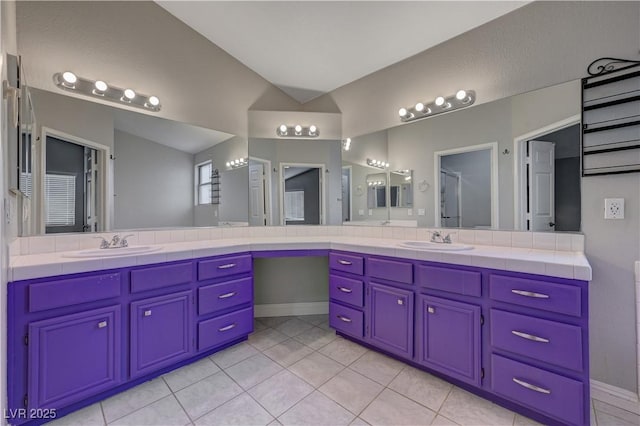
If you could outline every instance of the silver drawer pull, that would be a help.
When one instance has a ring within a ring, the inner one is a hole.
[[[527,297],[544,299],[548,299],[550,296],[545,294],[532,292],[528,291],[513,289],[511,291],[512,293]]]
[[[98,328],[105,328],[107,325],[107,321],[102,321],[98,323]]]
[[[352,321],[350,318],[345,317],[341,315],[337,315],[337,318],[344,322],[349,323],[353,322]]]
[[[152,311],[151,310],[148,310],[144,311],[143,315],[146,317],[150,316],[152,315]]]
[[[342,265],[352,265],[352,262],[350,261],[348,261],[340,259],[340,260],[337,261]]]
[[[551,394],[550,390],[546,389],[536,386],[514,377],[512,380],[521,386],[539,393],[547,394]]]
[[[231,263],[227,264],[221,265],[216,268],[220,269],[229,269],[234,267],[237,265],[234,263]]]
[[[218,331],[223,332],[230,330],[236,327],[237,324],[235,323],[229,325],[218,329]]]
[[[236,292],[228,292],[230,293],[223,294],[218,296],[218,299],[224,299],[232,297],[236,295],[238,293]]]
[[[525,339],[537,342],[545,343],[549,343],[551,341],[548,339],[544,338],[533,335],[526,333],[514,330],[512,330],[512,334]]]
[[[338,286],[340,287],[337,287],[339,290],[345,293],[352,293],[353,291],[353,290],[348,288],[342,287]]]

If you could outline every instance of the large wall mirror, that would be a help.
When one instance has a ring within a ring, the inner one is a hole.
[[[349,219],[384,224],[416,223],[420,226],[439,227],[544,231],[580,231],[580,81],[572,81],[448,113],[351,139],[350,151],[343,153],[343,165],[356,164],[361,166],[373,158],[387,162],[390,170],[411,170],[411,186],[402,188],[400,175],[389,174],[388,209],[377,218],[368,210],[355,211]],[[352,193],[358,190],[357,182],[352,178]],[[403,205],[403,199],[411,202]]]
[[[29,89],[37,121],[32,166],[21,171],[32,183],[28,225],[24,226],[23,235],[153,228],[230,225],[248,225],[248,198],[249,176],[247,164],[247,139],[222,132],[173,121],[37,89]]]

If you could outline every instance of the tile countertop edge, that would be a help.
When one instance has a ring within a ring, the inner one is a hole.
[[[85,272],[165,262],[180,259],[190,259],[249,251],[328,249],[360,252],[364,254],[405,258],[413,260],[430,261],[513,271],[588,281],[592,279],[592,271],[584,253],[523,248],[477,245],[471,250],[459,251],[426,251],[401,248],[397,240],[378,238],[361,238],[334,236],[308,237],[246,238],[228,240],[215,240],[157,244],[163,247],[154,253],[107,258],[74,258],[64,257],[66,252],[13,256],[10,260],[8,281],[14,281],[81,272]]]

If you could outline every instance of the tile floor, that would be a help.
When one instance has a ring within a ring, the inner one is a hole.
[[[255,332],[244,342],[52,422],[52,425],[253,425],[536,425],[533,421],[460,389],[427,373],[338,337],[328,326],[326,314],[294,317],[260,318],[255,321]],[[640,425],[640,416],[595,400],[592,406],[592,426]]]

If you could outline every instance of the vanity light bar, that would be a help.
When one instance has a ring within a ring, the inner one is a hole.
[[[367,163],[369,166],[376,167],[382,169],[388,168],[389,167],[389,163],[373,159],[371,159],[367,158]]]
[[[276,130],[276,134],[281,137],[311,137],[311,138],[319,136],[319,130],[316,125],[311,125],[307,127],[298,124],[293,126],[282,124]]]
[[[368,186],[381,186],[385,185],[385,182],[381,181],[370,181],[372,182],[368,182]]]
[[[123,89],[108,84],[101,80],[91,80],[78,76],[69,70],[61,73],[57,73],[53,75],[54,82],[60,89],[110,101],[140,108],[152,111],[158,111],[162,108],[158,96],[140,94],[129,88]]]
[[[414,106],[407,108],[400,108],[398,112],[401,122],[408,122],[467,107],[471,105],[475,102],[475,91],[471,90],[461,90],[454,95],[448,97],[438,96],[432,103],[425,103],[419,102]]]
[[[241,158],[237,159],[231,160],[226,163],[226,166],[233,169],[242,167],[247,166],[248,162],[247,158]]]

